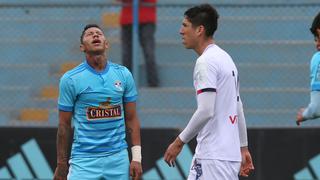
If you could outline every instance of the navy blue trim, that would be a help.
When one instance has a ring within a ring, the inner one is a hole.
[[[135,102],[137,99],[137,95],[135,96],[129,97],[125,97],[123,98],[124,102]]]
[[[203,88],[205,89],[201,89],[197,91],[197,95],[202,93],[205,92],[216,92],[216,89],[214,88]]]
[[[100,72],[97,71],[88,64],[87,60],[86,59],[85,64],[86,68],[91,72],[98,75],[103,75],[107,73],[109,69],[110,66],[108,60],[106,66],[104,70]]]
[[[58,109],[62,111],[71,112],[73,111],[73,107],[71,106],[66,106],[58,104]]]

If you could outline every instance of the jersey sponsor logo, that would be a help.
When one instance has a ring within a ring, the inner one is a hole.
[[[114,85],[118,90],[123,91],[122,84],[123,83],[119,80],[115,81]]]
[[[229,120],[230,120],[232,124],[235,124],[237,120],[237,115],[233,115],[235,116],[229,116]]]
[[[87,110],[87,119],[89,120],[93,120],[110,118],[121,117],[121,106],[119,105],[111,105],[110,102],[111,98],[109,97],[106,102],[101,103],[100,102],[99,107],[88,107]]]

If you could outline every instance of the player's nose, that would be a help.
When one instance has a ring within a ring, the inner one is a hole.
[[[100,35],[98,33],[94,33],[93,38],[99,38]]]
[[[183,35],[184,31],[183,32],[183,28],[180,28],[179,33],[181,35]]]
[[[315,43],[317,50],[320,50],[320,38],[315,38]]]

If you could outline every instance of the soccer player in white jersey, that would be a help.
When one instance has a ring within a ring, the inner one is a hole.
[[[300,125],[301,122],[311,119],[315,119],[320,117],[320,11],[314,19],[312,25],[310,29],[311,32],[314,36],[315,44],[317,52],[314,54],[311,60],[310,67],[311,87],[310,98],[310,102],[308,106],[308,107],[300,109],[297,114],[296,121],[297,125]]]
[[[239,94],[239,81],[237,69],[231,57],[225,51],[214,43],[213,35],[217,28],[218,14],[216,10],[208,4],[203,4],[189,9],[185,12],[180,33],[182,37],[182,42],[185,48],[194,50],[199,56],[196,62],[193,76],[197,102],[197,109],[190,120],[187,126],[167,149],[165,153],[164,158],[169,166],[174,166],[176,157],[180,152],[184,144],[188,142],[197,135],[197,146],[188,177],[189,180],[234,180],[238,179],[238,175],[247,176],[254,169],[251,157],[248,148],[246,126],[242,104]]]
[[[104,34],[100,27],[94,24],[88,24],[83,31],[80,40],[80,50],[85,53],[85,61],[78,66],[64,74],[60,80],[58,106],[59,112],[59,125],[57,135],[57,165],[54,176],[54,180],[77,180],[102,179],[129,180],[129,173],[134,180],[138,179],[142,176],[141,157],[140,132],[140,126],[136,110],[136,104],[137,92],[132,75],[126,67],[113,63],[107,58],[106,51],[109,46]],[[132,161],[129,163],[126,138],[126,127],[131,135],[132,151]],[[72,124],[73,122],[74,132],[72,136]],[[70,145],[73,136],[72,146],[70,149]]]

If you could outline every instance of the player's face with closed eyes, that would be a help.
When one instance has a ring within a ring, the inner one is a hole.
[[[107,48],[108,48],[108,44],[104,34],[99,28],[93,27],[86,30],[83,37],[83,42],[81,45],[81,50],[87,53],[104,53]]]
[[[181,28],[180,29],[180,34],[182,38],[182,42],[185,47],[185,48],[189,49],[193,49],[195,46],[197,40],[196,33],[196,29],[193,27],[191,22],[186,18],[184,18],[182,24]]]

